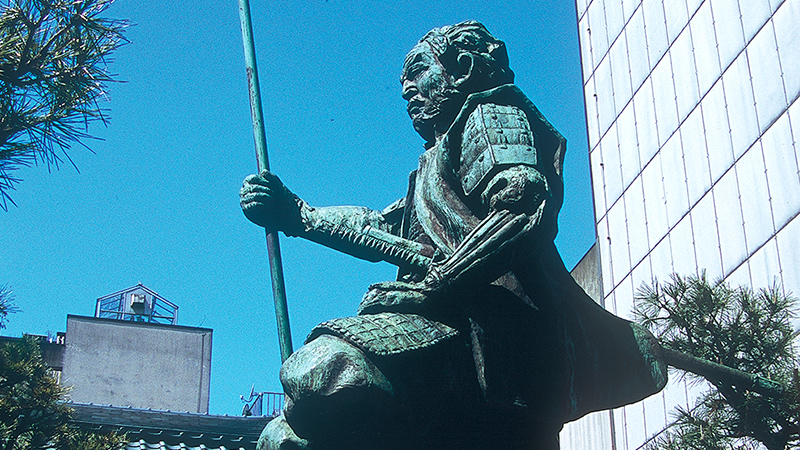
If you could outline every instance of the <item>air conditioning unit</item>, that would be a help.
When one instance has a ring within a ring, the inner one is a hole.
[[[130,298],[130,306],[135,314],[144,314],[145,310],[146,302],[146,295],[142,294],[131,293]]]

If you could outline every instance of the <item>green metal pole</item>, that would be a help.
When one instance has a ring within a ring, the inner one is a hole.
[[[261,100],[250,11],[249,0],[239,0],[239,8],[248,84],[256,152],[259,174],[262,170],[269,169],[269,165]],[[279,243],[277,232],[268,232],[266,234],[267,251],[268,253],[278,331],[281,359],[284,361],[293,353],[284,280]]]

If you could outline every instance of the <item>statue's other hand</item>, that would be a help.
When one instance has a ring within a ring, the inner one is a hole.
[[[418,283],[409,283],[394,281],[387,281],[374,284],[370,286],[368,291],[364,296],[359,308],[359,314],[386,311],[417,313],[427,307],[425,304],[429,298],[431,293],[425,286]]]
[[[301,227],[300,200],[289,190],[285,186],[277,176],[265,169],[259,175],[251,175],[246,178],[240,191],[240,203],[243,213],[250,221],[271,231],[282,231],[287,234],[296,234]]]
[[[527,166],[514,166],[498,173],[490,182],[482,194],[483,199],[489,206],[490,210],[506,210],[517,213],[533,214],[538,208],[540,204],[551,195],[545,178],[537,169]]]

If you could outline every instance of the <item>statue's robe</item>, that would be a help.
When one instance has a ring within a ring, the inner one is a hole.
[[[450,352],[471,354],[470,381],[481,393],[481,401],[523,412],[534,419],[561,424],[591,412],[635,402],[661,390],[666,383],[666,366],[657,358],[658,346],[651,334],[636,324],[612,315],[590,299],[571,277],[555,248],[556,218],[563,196],[562,166],[565,142],[524,94],[514,85],[508,85],[471,95],[444,138],[421,155],[418,169],[412,174],[408,196],[394,208],[402,213],[401,236],[434,246],[441,255],[448,256],[487,213],[487,206],[467,195],[463,173],[463,151],[473,151],[465,137],[465,125],[480,106],[512,107],[522,111],[535,140],[535,167],[543,173],[549,189],[549,213],[531,233],[537,238],[534,256],[513,254],[495,263],[507,265],[508,272],[493,283],[473,288],[461,297],[447,300],[448,308],[431,308],[423,302],[382,302],[373,298],[360,306],[359,315],[325,322],[312,331],[309,341],[322,334],[334,334],[359,347],[380,367],[382,361],[447,345]],[[411,268],[401,268],[398,279],[414,280]]]

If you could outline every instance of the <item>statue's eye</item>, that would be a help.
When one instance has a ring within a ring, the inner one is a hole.
[[[413,64],[409,67],[408,74],[408,79],[413,80],[417,80],[418,76],[427,70],[428,66],[422,62],[418,62]]]

